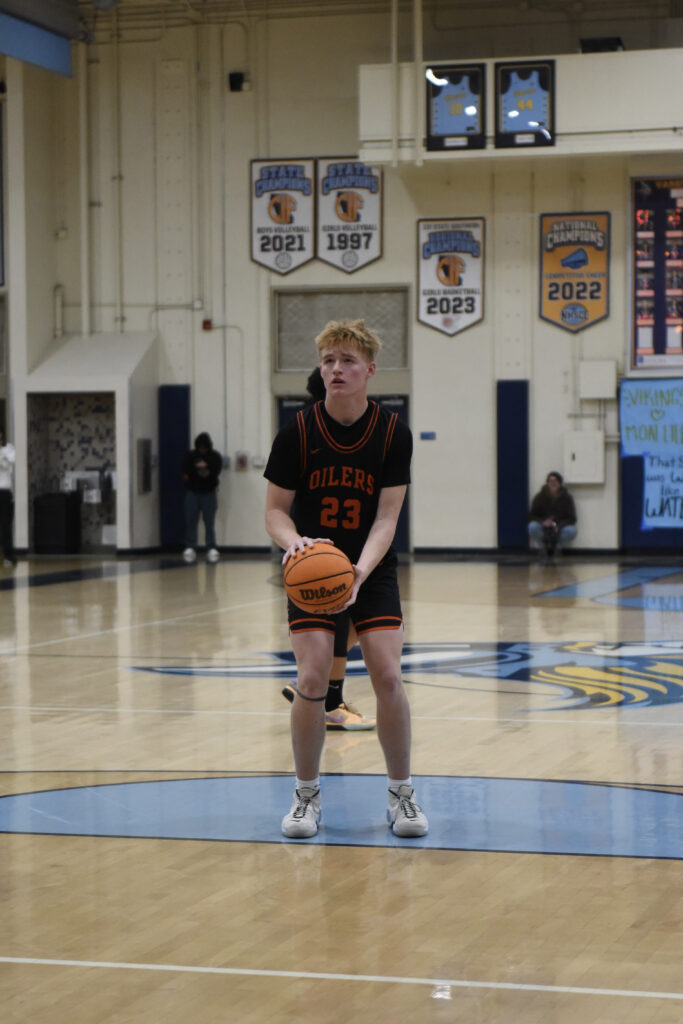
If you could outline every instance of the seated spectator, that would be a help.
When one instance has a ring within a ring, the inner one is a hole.
[[[549,557],[562,550],[566,544],[574,539],[577,533],[575,504],[572,496],[564,485],[562,475],[554,470],[548,474],[545,484],[533,498],[529,514],[528,531],[530,546]]]

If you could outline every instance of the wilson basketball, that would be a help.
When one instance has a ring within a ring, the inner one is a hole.
[[[314,613],[324,613],[344,603],[353,586],[355,574],[350,561],[346,554],[331,544],[318,542],[289,558],[284,568],[284,582],[285,590],[290,600],[302,610]]]

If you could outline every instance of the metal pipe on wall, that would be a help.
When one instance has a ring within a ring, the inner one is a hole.
[[[413,0],[414,63],[415,81],[415,94],[414,98],[415,106],[415,144],[414,148],[416,165],[421,166],[423,162],[422,151],[422,142],[424,134],[424,114],[423,91],[424,86],[423,65],[423,21],[422,0]]]
[[[392,166],[396,167],[398,163],[398,154],[400,123],[400,102],[399,79],[398,50],[398,0],[391,0],[391,70],[392,138],[391,142],[392,154]]]
[[[81,333],[87,337],[91,334],[90,296],[90,216],[89,195],[90,191],[89,168],[89,128],[87,44],[83,43],[78,46],[79,148],[79,184],[81,287]]]

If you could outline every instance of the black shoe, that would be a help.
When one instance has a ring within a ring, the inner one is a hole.
[[[288,684],[282,689],[282,695],[291,703],[293,703],[296,692],[297,692],[295,686]]]

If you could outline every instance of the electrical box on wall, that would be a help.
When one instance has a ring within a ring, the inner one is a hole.
[[[604,483],[604,431],[571,431],[564,434],[564,477],[566,483]]]
[[[612,360],[588,360],[579,362],[578,390],[580,399],[614,399],[616,395],[617,381],[616,362]]]

